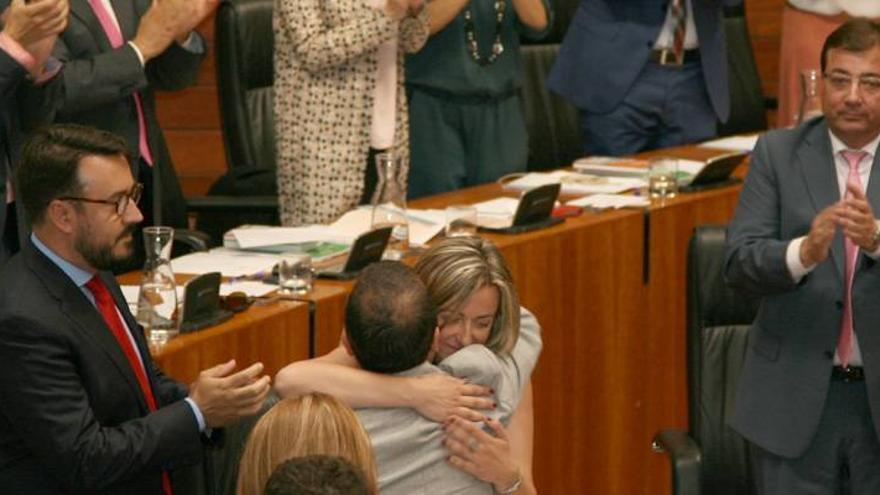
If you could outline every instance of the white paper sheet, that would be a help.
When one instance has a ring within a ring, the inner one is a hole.
[[[192,253],[171,260],[172,269],[174,273],[199,275],[210,272],[219,271],[224,277],[236,277],[247,276],[262,272],[270,271],[278,259],[277,255],[238,251],[226,248],[218,248],[207,252]]]
[[[569,201],[565,204],[576,206],[586,207],[600,210],[607,209],[614,209],[626,207],[647,207],[651,201],[644,197],[639,196],[627,195],[596,194]]]
[[[697,146],[708,148],[729,150],[742,151],[752,151],[757,141],[759,135],[750,135],[748,136],[732,136],[709,141],[700,144]]]
[[[231,232],[241,249],[246,249],[283,244],[297,244],[318,242],[322,241],[348,244],[352,243],[356,235],[350,235],[346,232],[339,231],[329,226],[321,225],[313,225],[301,227],[257,227],[234,229]]]
[[[410,242],[414,244],[425,244],[445,228],[445,216],[443,210],[422,210],[408,209],[406,215],[409,222],[409,230]],[[366,206],[349,211],[329,226],[340,235],[349,235],[356,237],[371,229],[372,221],[372,207]]]
[[[504,185],[505,188],[520,190],[528,190],[543,185],[555,183],[561,183],[561,194],[578,194],[582,195],[604,193],[612,194],[619,193],[635,188],[645,187],[647,185],[644,178],[626,177],[613,177],[609,176],[601,177],[576,172],[560,171],[556,171],[548,173],[530,173]]]

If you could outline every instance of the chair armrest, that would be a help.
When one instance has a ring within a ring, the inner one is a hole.
[[[252,213],[256,212],[277,213],[278,209],[278,196],[203,196],[197,197],[187,198],[187,210],[193,212],[203,212]]]
[[[701,495],[701,452],[699,447],[696,443],[686,432],[676,429],[667,429],[659,432],[654,438],[652,446],[655,452],[668,454],[670,458],[670,464],[673,482],[673,495]]]
[[[195,230],[176,228],[174,230],[174,240],[180,242],[188,247],[191,252],[203,252],[208,250],[210,245],[210,236],[203,232]]]

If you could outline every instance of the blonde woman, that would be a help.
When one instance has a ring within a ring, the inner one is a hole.
[[[443,374],[404,377],[375,374],[351,367],[351,359],[343,345],[321,358],[294,363],[281,370],[276,377],[276,390],[283,396],[294,396],[319,390],[340,397],[353,407],[411,407],[427,418],[443,423],[447,435],[444,444],[449,451],[449,462],[477,478],[491,484],[498,493],[536,493],[532,478],[532,399],[530,376],[541,350],[540,328],[533,315],[519,306],[517,293],[509,270],[503,257],[493,244],[480,238],[454,238],[441,241],[429,250],[415,267],[438,309],[438,331],[433,359],[442,369],[453,372],[462,369],[459,350],[477,343],[480,358],[497,362],[502,378],[493,384],[495,396],[485,387]],[[494,420],[487,420],[483,412],[491,409],[511,415],[506,428]],[[473,422],[484,422],[491,434]],[[382,485],[382,468],[380,464],[380,489]],[[499,385],[514,390],[498,390]]]
[[[371,191],[365,189],[368,173],[376,173],[369,159],[377,151],[391,150],[402,157],[403,168],[409,167],[409,149],[407,104],[403,87],[403,53],[418,51],[428,38],[428,13],[420,0],[276,0],[274,13],[275,49],[274,107],[279,201],[282,224],[324,223],[333,220],[369,197]]]
[[[364,471],[371,493],[376,494],[376,465],[368,436],[351,408],[332,396],[316,393],[282,400],[268,411],[256,424],[248,439],[240,463],[237,487],[237,495],[261,495],[270,476],[276,467],[288,459],[316,454],[342,457]]]

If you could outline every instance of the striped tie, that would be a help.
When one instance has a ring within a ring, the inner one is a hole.
[[[672,0],[670,4],[670,13],[672,17],[674,30],[673,33],[673,40],[672,51],[675,57],[676,62],[680,65],[684,63],[684,44],[687,27],[687,9],[685,4],[685,0]]]

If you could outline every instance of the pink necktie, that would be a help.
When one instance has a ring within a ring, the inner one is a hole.
[[[858,247],[849,237],[845,237],[845,282],[844,312],[837,347],[837,354],[843,367],[847,366],[851,357],[853,348],[853,335],[852,284],[858,252]],[[861,151],[846,151],[840,152],[843,157],[847,162],[849,167],[847,179],[847,185],[854,185],[862,189],[858,166],[868,153]],[[849,197],[849,192],[845,192],[845,197]]]
[[[114,49],[122,46],[125,42],[122,36],[120,29],[114,21],[101,0],[89,0],[89,4],[99,21],[111,45]],[[146,163],[151,166],[153,165],[153,158],[149,148],[147,136],[146,125],[141,97],[139,93],[135,92],[133,94],[137,113],[139,132],[139,149],[141,156]]]
[[[672,50],[678,64],[684,63],[684,42],[686,34],[687,22],[687,9],[685,4],[685,0],[672,0],[670,3],[670,10],[674,24],[673,25],[673,41]]]

